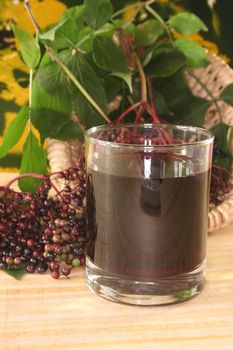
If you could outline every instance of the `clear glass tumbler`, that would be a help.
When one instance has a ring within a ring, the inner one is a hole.
[[[87,196],[87,205],[89,240],[86,265],[87,280],[90,288],[99,295],[111,300],[130,304],[147,305],[159,305],[183,301],[199,293],[203,286],[205,277],[207,227],[211,164],[212,159],[213,136],[209,131],[194,127],[146,124],[121,124],[123,125],[101,126],[90,129],[86,134]]]

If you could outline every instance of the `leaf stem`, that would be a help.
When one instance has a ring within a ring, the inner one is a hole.
[[[97,31],[93,32],[92,32],[88,34],[79,41],[75,46],[76,49],[80,49],[78,48],[89,39],[92,37],[94,37],[98,35],[103,33],[107,33],[113,31],[112,27],[111,29],[104,28],[106,29],[95,30]]]
[[[33,73],[34,73],[33,69],[30,69],[29,76],[29,106],[28,104],[29,108],[29,130],[30,132],[32,128],[31,121],[31,116],[32,100],[32,87]]]
[[[139,58],[138,57],[136,53],[133,54],[133,55],[135,59],[136,64],[139,74],[141,85],[141,101],[143,102],[147,102],[147,87],[145,74],[141,63]]]
[[[117,17],[123,13],[127,12],[127,11],[135,8],[141,5],[145,6],[145,2],[139,1],[137,2],[133,3],[135,4],[131,4],[127,6],[126,6],[120,10],[115,12],[112,16],[112,20],[113,19],[116,17]],[[150,5],[156,1],[157,0],[151,0],[146,2],[148,3],[146,4]]]
[[[101,108],[89,94],[83,86],[78,80],[64,63],[63,63],[52,49],[51,47],[45,46],[46,49],[48,53],[52,60],[56,62],[66,74],[74,84],[84,96],[88,101],[104,119],[105,119],[109,124],[110,120],[106,114]]]
[[[213,102],[219,114],[221,121],[223,118],[222,113],[220,107],[219,109],[218,101],[207,87],[201,80],[192,70],[187,68],[187,70],[188,74],[194,78],[201,86],[207,93],[211,99],[211,102]]]
[[[36,33],[37,38],[39,36],[40,28],[39,24],[38,24],[34,15],[31,8],[30,1],[31,0],[24,0],[24,3],[26,10],[28,13],[30,17],[36,32]]]
[[[175,42],[174,41],[170,30],[168,26],[161,16],[153,9],[150,7],[150,3],[146,3],[145,5],[145,9],[154,17],[158,20],[165,30],[171,43]]]

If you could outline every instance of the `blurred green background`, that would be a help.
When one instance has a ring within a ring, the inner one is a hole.
[[[14,118],[17,112],[28,100],[28,71],[18,55],[16,46],[10,26],[10,22],[14,22],[20,27],[26,30],[33,32],[32,26],[24,9],[23,0],[0,0],[0,144],[1,144],[4,131],[9,122]],[[233,0],[171,0],[158,0],[162,8],[163,14],[167,15],[173,11],[181,11],[185,9],[192,11],[202,18],[208,27],[210,31],[204,34],[204,39],[217,44],[213,45],[209,44],[211,51],[220,53],[225,60],[233,67],[233,42],[232,38],[233,28]],[[56,21],[67,7],[82,4],[84,0],[31,0],[31,4],[41,26],[44,27]],[[10,154],[3,159],[0,159],[0,171],[16,171],[20,163],[22,147],[23,142],[19,142],[17,146],[12,149]],[[116,0],[112,0],[115,10],[124,6],[134,1]]]

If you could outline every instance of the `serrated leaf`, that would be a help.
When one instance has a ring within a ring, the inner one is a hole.
[[[152,19],[148,20],[142,24],[138,25],[135,32],[135,36],[134,43],[135,47],[145,46],[153,44],[164,32],[164,29],[162,25],[158,20]]]
[[[75,96],[74,103],[73,105],[76,112],[81,122],[85,127],[87,129],[91,128],[92,127],[104,124],[104,120],[102,118],[85,98],[80,92],[77,92]]]
[[[70,121],[64,126],[62,128],[59,132],[55,134],[56,139],[63,140],[61,141],[80,139],[78,140],[83,140],[84,138],[84,133],[78,124],[77,124],[72,121]]]
[[[39,69],[34,79],[32,89],[32,122],[40,132],[42,139],[49,137],[55,137],[58,132],[69,122],[71,117],[72,107],[70,100],[69,85],[69,81],[58,65],[50,60],[47,60],[46,55],[45,59],[46,63],[44,66],[42,59],[42,65]],[[59,59],[66,64],[72,59],[72,57],[69,50],[65,50],[58,54]]]
[[[110,20],[113,10],[112,5],[110,0],[84,0],[84,17],[87,24],[93,28],[96,29],[100,28],[102,26]]]
[[[27,122],[29,118],[29,111],[28,107],[22,107],[18,114],[12,121],[9,125],[4,134],[3,142],[0,146],[0,158],[3,158],[13,146],[17,144],[21,137],[24,131]]]
[[[53,28],[42,34],[39,36],[41,42],[50,46],[55,50],[60,50],[72,47],[75,47],[79,33],[80,29],[76,24],[75,20],[74,19],[69,17],[56,25]]]
[[[219,97],[219,98],[227,103],[232,106],[233,106],[233,83],[225,87],[225,88],[221,93]]]
[[[111,75],[119,78],[125,81],[128,87],[131,94],[133,93],[132,78],[132,73],[129,72],[127,73],[116,72]]]
[[[164,97],[168,107],[172,114],[167,114],[164,118],[167,122],[171,123],[193,125],[199,126],[203,126],[204,117],[209,106],[211,102],[201,98],[193,96],[190,90],[187,86],[181,70],[172,77],[155,81],[156,87],[161,92]]]
[[[102,83],[91,66],[84,55],[79,54],[74,57],[72,64],[70,68],[75,75],[76,75],[83,86],[90,95],[99,105],[106,113],[107,109],[107,99],[105,91]],[[75,86],[73,86],[72,93],[72,98],[74,110],[76,111],[78,117],[83,125],[87,128],[97,125],[103,124],[103,120],[101,116],[78,90]]]
[[[169,114],[171,114],[171,112],[168,107],[167,103],[164,97],[158,90],[154,89],[153,90],[154,101],[156,109],[158,115],[161,116]]]
[[[208,29],[202,20],[194,14],[193,13],[185,12],[181,12],[171,17],[168,22],[169,25],[178,32],[184,35],[188,35],[191,34],[196,33],[202,30],[204,31],[208,31]]]
[[[18,28],[14,25],[12,25],[12,27],[14,34],[16,38],[19,42],[20,51],[23,59],[27,66],[33,69],[37,67],[39,63],[41,55],[40,48],[38,43],[34,37],[29,33],[23,30]]]
[[[103,85],[106,92],[108,102],[112,102],[116,97],[116,96],[121,94],[122,85],[122,81],[119,79],[111,75],[109,75],[105,77],[103,81]]]
[[[30,131],[24,145],[22,158],[20,170],[20,174],[28,173],[47,174],[47,159],[44,151],[33,132],[34,131]],[[39,180],[32,177],[26,177],[19,180],[19,186],[21,191],[35,193],[37,187],[41,182]]]
[[[93,29],[90,27],[87,26],[81,30],[77,36],[77,41],[76,47],[87,53],[92,51],[93,47],[93,37],[91,34],[93,33]]]
[[[149,64],[147,65],[145,69],[146,73],[153,77],[167,77],[172,75],[175,73],[184,66],[186,62],[186,58],[185,57],[182,53],[177,50],[171,50],[167,52],[166,52],[151,60]]]
[[[189,67],[193,68],[204,67],[208,65],[209,63],[207,50],[197,43],[192,40],[184,38],[180,38],[175,41],[175,45],[183,54],[186,57]]]
[[[176,110],[176,113],[179,119],[179,113],[181,117],[183,113],[183,117],[178,120],[178,124],[189,125],[199,127],[203,127],[204,119],[204,118],[211,103],[210,101],[197,97],[192,96],[194,97],[187,102],[189,103],[185,103],[185,109],[183,112],[181,109],[180,113]]]
[[[100,36],[98,36],[94,39],[93,46],[93,59],[96,64],[99,68],[114,72],[121,72],[125,73],[128,72],[128,62],[126,57],[121,49],[116,46],[112,39]]]
[[[60,19],[60,23],[61,22],[69,18],[72,18],[75,22],[78,29],[79,30],[83,29],[84,27],[84,6],[82,5],[78,5],[80,6],[75,6],[70,8],[63,13]]]

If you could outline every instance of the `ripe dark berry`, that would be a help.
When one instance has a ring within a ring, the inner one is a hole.
[[[52,261],[50,264],[50,267],[51,271],[58,270],[59,269],[59,265],[56,261]]]
[[[46,272],[48,269],[48,265],[45,263],[40,263],[37,267],[37,272],[41,274],[47,273]]]
[[[26,268],[27,272],[32,273],[34,273],[36,269],[36,266],[34,264],[30,263],[29,263]]]
[[[64,276],[69,276],[71,272],[71,268],[66,266],[64,267],[63,267],[61,271]]]
[[[58,270],[54,270],[53,272],[52,270],[51,276],[55,279],[59,279],[60,275],[60,272]]]

